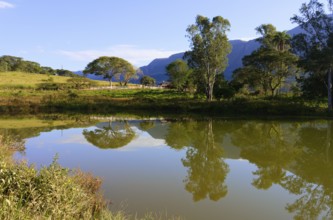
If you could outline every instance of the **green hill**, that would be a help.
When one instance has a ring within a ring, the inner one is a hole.
[[[43,83],[52,82],[62,84],[66,84],[68,79],[71,79],[71,77],[59,76],[32,73],[18,72],[0,72],[0,88],[5,89],[16,89],[14,88],[23,89],[34,89],[39,87],[37,86]],[[109,84],[108,82],[104,81],[95,81],[97,84],[97,86],[108,86]]]

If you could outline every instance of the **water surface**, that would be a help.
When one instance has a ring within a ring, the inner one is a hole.
[[[140,215],[150,211],[191,219],[312,219],[325,218],[332,219],[333,195],[333,176],[332,121],[317,120],[313,121],[227,120],[223,119],[197,120],[144,120],[104,118],[87,118],[82,119],[54,121],[50,119],[42,123],[30,123],[36,126],[28,127],[26,121],[20,129],[19,123],[2,123],[1,134],[13,138],[19,142],[25,140],[26,149],[24,153],[17,153],[14,157],[33,163],[38,167],[50,164],[57,153],[59,157],[59,163],[65,167],[80,168],[103,178],[103,194],[112,201],[111,209],[124,208],[128,213]]]

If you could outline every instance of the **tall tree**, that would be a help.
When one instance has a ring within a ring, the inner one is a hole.
[[[185,56],[188,60],[189,65],[194,69],[196,77],[196,84],[203,87],[205,91],[207,100],[211,101],[213,97],[213,91],[216,75],[223,73],[227,66],[228,62],[227,56],[231,51],[231,47],[226,34],[230,29],[230,24],[228,20],[220,16],[214,17],[211,22],[209,18],[199,15],[197,15],[195,24],[190,25],[187,30],[191,50],[185,53]]]
[[[135,71],[132,65],[127,61],[121,58],[116,57],[112,57],[102,56],[89,63],[83,72],[85,73],[83,74],[87,74],[89,73],[97,75],[102,75],[104,78],[109,80],[111,88],[112,86],[112,78],[115,76]]]
[[[332,75],[333,53],[333,46],[332,42],[333,38],[333,32],[332,17],[325,12],[323,3],[321,3],[317,0],[310,0],[309,4],[303,3],[300,9],[300,15],[294,15],[291,19],[291,21],[298,24],[305,32],[294,37],[294,48],[301,58],[301,65],[308,74],[321,74],[324,78],[327,74],[327,79],[326,83],[328,100],[328,110],[332,112]],[[332,6],[333,2],[332,0],[328,0],[329,9],[332,13]]]

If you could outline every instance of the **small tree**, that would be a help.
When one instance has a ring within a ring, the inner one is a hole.
[[[168,74],[170,78],[171,85],[179,91],[184,91],[185,88],[186,90],[186,86],[188,83],[189,77],[192,72],[192,71],[184,60],[179,59],[169,64],[166,68]]]
[[[81,89],[88,88],[97,84],[95,82],[91,80],[81,76],[76,76],[78,77],[73,77],[67,80],[67,83],[69,83],[70,87],[74,89]]]
[[[141,85],[146,86],[154,86],[156,84],[156,80],[153,78],[149,76],[143,76],[140,80]]]

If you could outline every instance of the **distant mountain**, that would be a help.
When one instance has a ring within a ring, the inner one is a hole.
[[[232,52],[228,55],[229,64],[225,72],[225,78],[230,80],[232,76],[232,72],[236,69],[242,66],[242,58],[246,55],[250,54],[251,52],[259,47],[259,43],[254,40],[248,41],[235,40],[231,40],[230,42],[232,46]],[[140,67],[144,74],[155,78],[158,83],[164,81],[168,81],[168,76],[166,72],[166,66],[172,62],[178,59],[182,59],[184,53],[178,53],[166,58],[162,58],[156,59],[146,66]]]
[[[232,52],[228,55],[229,62],[224,74],[227,80],[231,80],[233,71],[238,68],[242,67],[242,58],[245,56],[250,54],[261,45],[255,40],[246,41],[238,40],[232,40],[228,42],[230,42],[232,46]],[[167,58],[159,58],[155,59],[147,65],[140,67],[144,74],[155,78],[157,83],[160,83],[169,79],[166,70],[166,66],[172,62],[178,59],[182,59],[184,54],[185,53],[178,53],[174,54]],[[286,33],[290,34],[292,36],[302,32],[302,30],[300,27],[296,27]],[[88,78],[93,79],[103,80],[103,76],[96,76],[89,73]],[[75,74],[82,75],[82,71],[79,71]],[[139,83],[139,80],[134,80],[133,83]]]
[[[140,67],[140,68],[145,76],[146,75],[153,77],[158,82],[166,81],[168,80],[168,76],[166,72],[166,66],[172,62],[178,59],[182,59],[184,54],[185,53],[178,53],[171,56],[167,58],[159,58],[155,59],[146,66]]]
[[[232,74],[235,69],[242,67],[242,58],[245,56],[250,54],[261,45],[255,40],[246,41],[238,40],[232,40],[228,42],[230,42],[232,46],[232,52],[228,55],[229,62],[224,74],[226,79],[229,80],[232,78]],[[162,58],[156,59],[146,66],[140,67],[144,74],[155,78],[158,83],[168,80],[168,76],[166,72],[166,66],[172,62],[178,59],[182,59],[184,53],[178,53],[166,58]],[[302,30],[300,27],[296,27],[286,33],[290,34],[292,36],[302,32]]]
[[[86,77],[93,80],[106,80],[103,78],[104,77],[100,75],[88,74],[87,73]],[[74,72],[74,73],[80,76],[81,76],[85,75],[83,73],[83,71],[78,71]]]

